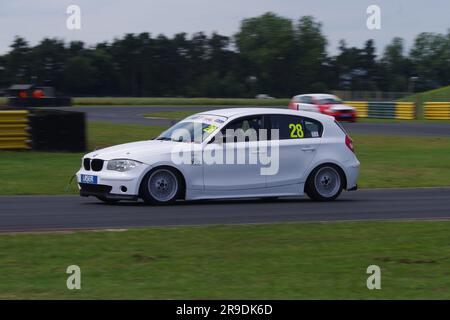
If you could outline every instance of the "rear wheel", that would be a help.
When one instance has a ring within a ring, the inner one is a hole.
[[[308,178],[305,187],[305,191],[310,198],[317,201],[330,201],[335,200],[339,196],[342,191],[343,187],[343,182],[344,180],[340,171],[336,166],[332,165],[322,165],[313,170],[313,171]]]
[[[143,180],[141,184],[141,194],[145,202],[153,204],[161,205],[173,203],[178,197],[181,192],[182,188],[182,182],[180,177],[178,173],[171,169],[167,168],[157,168],[146,175]]]

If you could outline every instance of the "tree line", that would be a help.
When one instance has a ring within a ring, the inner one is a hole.
[[[67,42],[54,38],[46,38],[33,47],[23,37],[16,37],[10,47],[10,51],[0,57],[0,89],[15,83],[34,83],[42,85],[53,85],[61,92],[72,95],[85,96],[162,96],[211,97],[251,97],[258,93],[265,93],[278,97],[286,97],[305,92],[324,92],[332,90],[420,91],[450,84],[450,29],[447,34],[425,33],[417,35],[410,51],[406,52],[403,39],[395,37],[377,57],[374,40],[367,40],[361,48],[348,46],[344,40],[340,41],[337,54],[331,55],[326,52],[327,40],[322,31],[322,25],[309,15],[294,21],[269,12],[260,16],[242,20],[238,33],[231,37],[214,33],[210,35],[200,32],[190,35],[181,32],[170,37],[161,34],[154,37],[149,33],[127,34],[110,42],[102,42],[90,47],[80,41]]]

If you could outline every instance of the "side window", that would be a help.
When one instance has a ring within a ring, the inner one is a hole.
[[[298,116],[284,115],[270,115],[271,130],[278,130],[279,140],[293,139],[316,138],[321,137],[323,129],[322,125],[318,121],[311,119]],[[274,134],[272,133],[270,138],[274,139]]]
[[[262,116],[256,116],[252,117],[247,117],[239,119],[233,121],[220,131],[224,137],[227,135],[227,130],[231,130],[235,131],[238,130],[242,130],[246,136],[250,136],[252,133],[256,133],[257,140],[259,140],[260,129],[264,129],[264,124]],[[227,139],[224,139],[223,143],[227,143]],[[236,141],[236,139],[233,140]]]
[[[306,118],[304,118],[304,126],[306,138],[318,138],[322,136],[323,128],[323,127],[320,122],[312,119]]]
[[[304,96],[303,99],[303,103],[309,104],[313,104],[312,97],[310,96]]]

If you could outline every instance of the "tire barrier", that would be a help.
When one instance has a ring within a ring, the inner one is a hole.
[[[355,107],[357,110],[357,118],[367,118],[396,119],[411,120],[415,119],[415,104],[411,102],[375,102],[369,101],[345,101],[344,103],[351,106]]]
[[[78,112],[55,110],[36,110],[30,113],[29,122],[30,143],[32,150],[47,151],[81,152],[86,150],[86,123],[84,112]]]
[[[0,111],[0,150],[29,149],[29,135],[27,130],[28,128],[28,111],[13,111],[7,110],[5,111]]]
[[[450,102],[427,102],[425,103],[424,104],[424,113],[425,119],[434,120],[450,120]]]
[[[42,151],[82,152],[86,150],[86,125],[85,114],[82,112],[78,112],[54,110],[37,110],[29,111],[19,110],[15,111],[9,110],[2,111],[0,113],[0,150],[6,150],[29,149]]]

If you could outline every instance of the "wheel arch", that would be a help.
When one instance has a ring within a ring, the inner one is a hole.
[[[335,167],[338,171],[342,179],[342,181],[343,189],[347,190],[347,176],[345,171],[342,166],[338,163],[330,161],[326,161],[321,163],[314,165],[316,166],[312,166],[307,174],[307,178],[305,180],[305,186],[307,182],[311,177],[311,176],[315,169],[317,169],[319,167],[327,165]]]
[[[181,179],[182,189],[179,196],[180,199],[185,199],[186,193],[186,179],[184,175],[181,170],[180,170],[174,166],[165,164],[158,164],[160,165],[150,167],[142,176],[139,182],[139,196],[142,197],[142,184],[144,180],[145,177],[153,172],[158,169],[163,169],[163,168],[171,170],[175,172]]]

